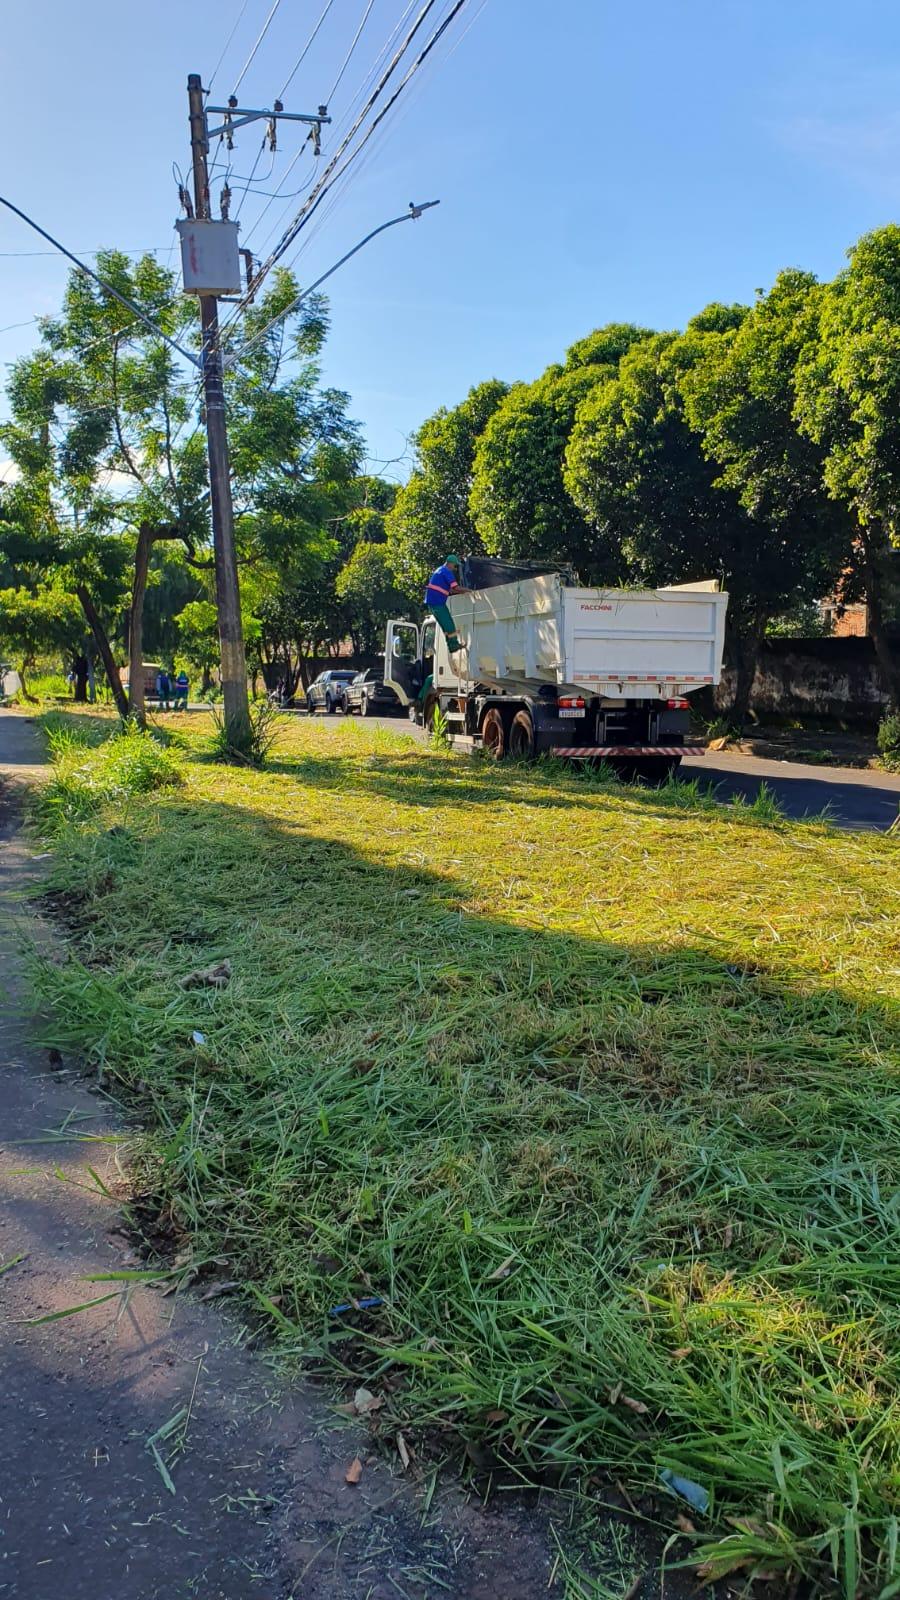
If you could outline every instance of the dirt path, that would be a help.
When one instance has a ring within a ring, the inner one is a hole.
[[[26,1600],[188,1600],[417,1600],[535,1600],[546,1595],[555,1552],[546,1514],[520,1504],[493,1513],[452,1489],[438,1494],[426,1515],[414,1485],[366,1453],[364,1437],[333,1431],[323,1391],[278,1384],[262,1355],[245,1349],[239,1324],[217,1305],[140,1286],[124,1298],[116,1281],[88,1281],[95,1276],[140,1268],[108,1190],[124,1188],[117,1159],[123,1126],[114,1106],[89,1087],[73,1062],[51,1064],[26,1013],[26,950],[35,940],[52,947],[52,934],[35,917],[25,898],[45,866],[22,834],[17,783],[39,781],[44,766],[40,740],[27,718],[0,711],[0,1440],[0,1596]],[[172,1495],[146,1442],[184,1407],[189,1410],[164,1450],[183,1432],[185,1449],[172,1466]],[[114,1291],[117,1297],[60,1321],[34,1321]],[[358,1450],[366,1464],[358,1487],[345,1484],[345,1470]],[[654,1579],[641,1594],[660,1593]]]

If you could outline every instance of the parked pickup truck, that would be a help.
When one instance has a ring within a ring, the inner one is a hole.
[[[713,580],[649,591],[584,588],[557,572],[516,574],[508,565],[479,560],[475,565],[477,585],[452,596],[451,609],[463,649],[451,655],[444,634],[432,617],[420,625],[400,618],[387,623],[385,679],[414,718],[431,726],[439,710],[452,745],[467,749],[481,748],[497,759],[510,755],[524,759],[547,753],[571,759],[608,762],[623,774],[660,782],[680,764],[689,726],[690,694],[720,682],[727,597]]]
[[[385,684],[381,674],[371,668],[358,673],[344,689],[341,702],[343,713],[348,716],[358,711],[362,716],[380,714],[390,715],[402,710],[396,692]]]

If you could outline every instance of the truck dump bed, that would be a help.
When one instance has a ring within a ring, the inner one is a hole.
[[[451,657],[441,631],[437,632],[434,677],[437,689],[468,692],[480,683],[508,693],[537,690],[544,683],[612,698],[649,698],[683,694],[720,681],[727,597],[714,581],[648,591],[567,587],[556,573],[453,596],[452,613],[465,648]]]

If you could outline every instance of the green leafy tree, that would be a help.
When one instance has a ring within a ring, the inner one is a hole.
[[[159,539],[177,538],[190,546],[206,537],[205,462],[201,440],[184,434],[191,417],[191,393],[184,369],[166,342],[92,280],[76,270],[69,278],[60,317],[43,319],[39,349],[14,366],[7,389],[11,418],[0,432],[19,473],[19,482],[4,506],[6,524],[38,550],[79,597],[121,713],[143,713],[142,640],[143,604],[152,549]],[[189,301],[177,294],[173,276],[148,255],[133,265],[121,252],[107,251],[98,256],[98,272],[171,337],[188,335],[195,312]],[[125,695],[102,613],[129,579],[130,704]]]
[[[461,555],[485,552],[469,511],[475,451],[478,439],[508,390],[507,384],[491,379],[472,388],[463,403],[452,409],[440,408],[414,435],[415,465],[409,480],[399,493],[386,523],[392,565],[400,585],[407,593],[420,595],[429,574],[450,550],[458,550]]]
[[[855,523],[852,557],[868,603],[869,625],[881,673],[893,707],[900,708],[900,659],[890,640],[889,623],[900,589],[900,435],[900,226],[890,225],[864,236],[850,252],[848,267],[817,295],[813,319],[796,367],[796,416],[802,433],[823,451],[823,473],[828,490],[851,514]]]
[[[737,675],[731,715],[739,722],[746,714],[760,640],[768,616],[785,606],[772,595],[756,529],[736,493],[718,484],[718,468],[705,457],[699,436],[687,425],[678,385],[686,354],[676,335],[660,335],[637,346],[622,358],[618,379],[592,392],[579,409],[567,453],[566,480],[573,498],[602,537],[621,548],[624,568],[630,580],[655,586],[720,575],[729,591],[729,653]],[[701,325],[685,337],[711,337]]]
[[[515,385],[496,408],[477,442],[469,507],[477,533],[487,553],[507,559],[544,559],[573,566],[586,578],[599,581],[612,575],[615,556],[575,504],[566,488],[563,473],[565,454],[579,404],[597,387],[616,377],[621,356],[649,333],[631,324],[613,324],[596,331],[570,348],[564,366],[551,366],[535,383]]]
[[[770,291],[731,327],[686,336],[678,352],[678,384],[688,422],[701,439],[705,454],[719,468],[718,485],[734,492],[751,520],[756,571],[750,575],[767,632],[778,615],[804,616],[812,624],[812,603],[826,594],[850,559],[853,524],[845,506],[829,495],[824,478],[824,450],[800,431],[795,418],[795,375],[798,360],[816,326],[820,289],[812,275],[792,270],[781,273]]]
[[[21,587],[0,590],[0,654],[9,655],[16,664],[23,696],[28,697],[27,680],[39,655],[57,651],[72,655],[80,646],[83,630],[83,617],[76,597],[55,586],[40,584],[32,590]]]
[[[366,655],[375,654],[383,650],[386,623],[393,616],[405,614],[406,598],[397,586],[388,551],[383,543],[360,541],[338,575],[336,583],[336,594],[348,609],[350,633],[358,653]]]
[[[209,599],[195,599],[187,603],[177,615],[175,619],[179,652],[190,666],[201,672],[201,692],[208,693],[212,679],[211,675],[219,660],[219,642],[216,607]]]

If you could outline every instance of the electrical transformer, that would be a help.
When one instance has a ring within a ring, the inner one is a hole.
[[[238,294],[242,291],[238,238],[239,224],[234,221],[202,219],[180,219],[175,223],[180,236],[183,274],[183,293],[204,296],[222,296]]]

